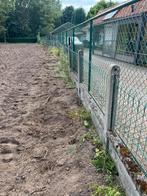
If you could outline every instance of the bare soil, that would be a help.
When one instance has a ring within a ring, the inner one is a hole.
[[[90,190],[90,186],[95,183],[104,184],[104,179],[103,174],[97,174],[95,169],[91,164],[91,159],[93,152],[93,147],[88,141],[81,145],[80,138],[86,131],[80,120],[74,120],[69,117],[68,112],[78,108],[78,101],[75,90],[67,88],[63,80],[59,78],[56,69],[58,61],[54,56],[48,53],[47,49],[35,44],[10,44],[6,45],[0,45],[0,196],[26,196],[30,195],[49,196],[86,196],[91,195]]]

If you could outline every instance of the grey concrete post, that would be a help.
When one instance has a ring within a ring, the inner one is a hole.
[[[78,79],[79,83],[82,83],[83,81],[83,50],[79,50],[78,53]]]
[[[68,53],[69,65],[69,69],[71,72],[71,59],[70,50],[70,46],[68,44]]]
[[[115,65],[111,65],[110,68],[109,72],[109,76],[107,86],[108,86],[107,89],[107,94],[106,101],[107,99],[106,108],[106,132],[109,131],[114,131],[115,124],[116,112],[117,108],[118,94],[119,84],[120,70],[119,66]],[[107,133],[106,134],[107,136]]]
[[[78,93],[80,96],[80,83],[84,82],[83,81],[83,50],[79,50],[78,53]]]

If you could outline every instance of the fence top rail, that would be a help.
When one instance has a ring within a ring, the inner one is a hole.
[[[89,22],[93,21],[93,20],[106,15],[110,13],[121,9],[127,6],[131,5],[140,1],[141,0],[129,0],[123,3],[120,3],[120,4],[113,7],[109,8],[105,10],[93,17],[85,21],[84,22],[77,25],[75,25],[72,27],[64,31],[61,32],[64,32],[69,31],[81,26],[82,25],[83,25]],[[54,31],[51,32],[51,33],[52,34]]]

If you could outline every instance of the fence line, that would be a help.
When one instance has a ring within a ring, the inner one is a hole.
[[[61,44],[65,48],[69,47],[68,53],[69,53],[70,67],[72,72],[78,76],[80,69],[82,70],[82,78],[81,82],[87,87],[89,94],[93,97],[104,116],[105,115],[108,100],[107,93],[109,73],[109,69],[111,65],[116,65],[120,67],[120,74],[117,100],[112,100],[114,109],[116,110],[115,117],[113,114],[113,122],[112,131],[117,134],[117,135],[133,156],[136,162],[142,170],[145,176],[147,176],[147,95],[147,19],[147,0],[141,0],[139,1],[129,1],[106,11],[101,13],[97,16],[79,25],[66,30],[67,31],[60,32],[60,27],[58,32],[52,32],[45,42],[50,40],[50,44],[55,45]],[[79,57],[78,53],[79,49],[82,53],[80,63],[82,67],[78,69],[78,61]]]

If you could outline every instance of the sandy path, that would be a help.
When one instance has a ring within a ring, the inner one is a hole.
[[[86,131],[79,120],[74,121],[68,117],[67,113],[77,108],[77,98],[74,90],[67,88],[62,80],[56,77],[55,67],[58,61],[52,56],[47,54],[47,50],[40,46],[33,44],[21,44],[15,45],[11,45],[0,45],[0,196],[4,196],[8,195],[13,196],[37,195],[44,196],[86,196],[90,195],[89,188],[89,184],[96,182],[103,183],[103,176],[97,174],[90,162],[90,157],[92,153],[92,148],[91,144],[87,142],[80,146],[79,138]]]

